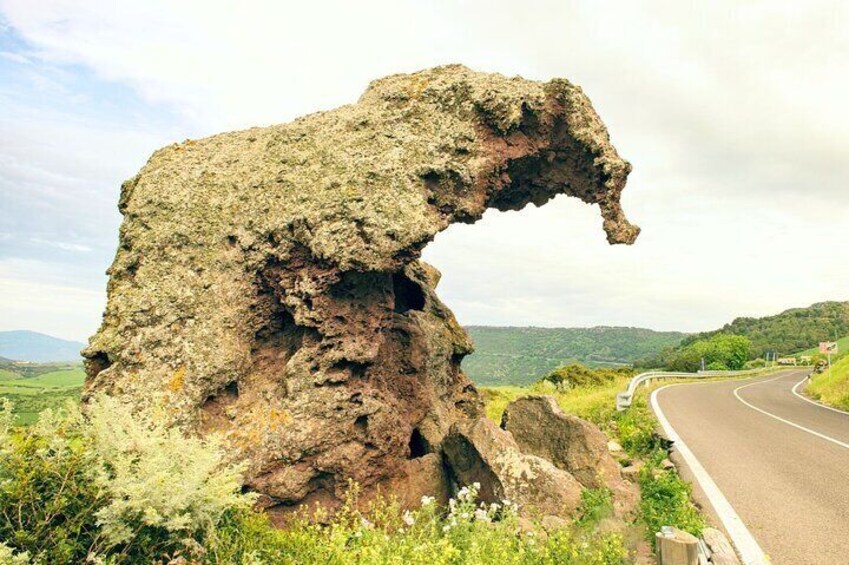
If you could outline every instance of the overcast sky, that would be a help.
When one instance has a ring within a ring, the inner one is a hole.
[[[607,246],[597,208],[563,196],[541,208],[508,213],[488,212],[478,224],[452,226],[425,249],[425,258],[444,273],[439,293],[464,324],[567,326],[622,325],[691,331],[715,328],[739,315],[759,316],[828,299],[849,299],[849,262],[844,255],[849,235],[849,2],[693,2],[517,1],[417,2],[279,2],[0,0],[0,329],[30,329],[82,341],[96,330],[105,301],[105,274],[117,242],[119,188],[160,145],[228,130],[285,122],[303,114],[355,101],[372,78],[448,63],[542,80],[563,76],[582,86],[608,127],[615,146],[635,166],[622,200],[629,218],[644,230],[634,247]]]

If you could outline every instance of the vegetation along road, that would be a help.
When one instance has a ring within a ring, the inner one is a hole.
[[[697,496],[706,508],[712,506],[722,519],[749,562],[767,562],[764,554],[775,564],[810,564],[845,563],[848,555],[849,499],[849,414],[818,405],[800,395],[808,371],[795,370],[754,379],[673,385],[659,389],[653,399],[655,411],[677,444],[677,450],[698,482]]]

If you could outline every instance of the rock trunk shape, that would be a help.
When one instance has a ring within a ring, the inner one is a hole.
[[[423,247],[452,222],[475,222],[487,208],[515,210],[565,194],[599,206],[609,242],[630,244],[640,231],[626,221],[618,201],[631,166],[616,154],[604,126],[581,89],[560,78],[544,83],[448,66],[374,81],[356,104],[306,116],[288,124],[221,134],[160,148],[137,175],[123,184],[118,208],[124,216],[116,258],[109,270],[108,302],[101,327],[86,349],[86,395],[105,393],[125,398],[141,407],[164,406],[172,419],[200,433],[223,433],[234,457],[248,459],[247,487],[259,492],[266,507],[282,513],[305,503],[337,504],[351,478],[367,493],[382,487],[397,489],[405,476],[413,485],[434,481],[435,465],[411,465],[409,461],[438,451],[452,424],[476,419],[481,413],[481,398],[459,366],[473,344],[435,293],[439,272],[417,260]]]

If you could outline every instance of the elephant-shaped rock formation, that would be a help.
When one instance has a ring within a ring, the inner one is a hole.
[[[119,205],[123,217],[117,254],[109,271],[108,302],[101,327],[86,348],[86,396],[103,393],[124,397],[141,407],[156,403],[177,423],[198,434],[223,433],[233,457],[247,460],[246,484],[275,516],[306,504],[338,505],[351,478],[365,492],[446,486],[440,462],[442,441],[454,423],[474,421],[482,415],[481,397],[461,369],[461,360],[473,350],[470,339],[435,293],[440,273],[418,260],[424,246],[453,222],[476,222],[488,208],[517,211],[530,203],[540,206],[561,193],[598,205],[610,243],[632,243],[640,230],[626,221],[618,201],[631,166],[616,154],[604,126],[581,89],[560,78],[545,83],[474,72],[462,66],[447,66],[373,81],[357,103],[303,117],[287,124],[227,133],[158,149],[139,173],[123,184]]]

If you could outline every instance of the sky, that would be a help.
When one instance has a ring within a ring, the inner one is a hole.
[[[615,147],[634,167],[622,200],[629,219],[644,229],[635,246],[607,246],[597,208],[563,196],[542,207],[504,213],[489,210],[476,225],[452,225],[424,250],[424,258],[444,273],[438,292],[463,324],[562,326],[622,325],[688,331],[714,329],[738,316],[762,316],[824,300],[849,300],[849,262],[844,258],[849,220],[849,46],[849,3],[836,1],[690,2],[528,1],[226,2],[155,0],[124,2],[0,0],[0,330],[27,329],[83,341],[97,329],[105,303],[106,274],[117,245],[119,188],[160,145],[230,130],[287,122],[300,115],[354,102],[373,78],[450,63],[537,80],[565,77],[583,87],[607,126]]]

